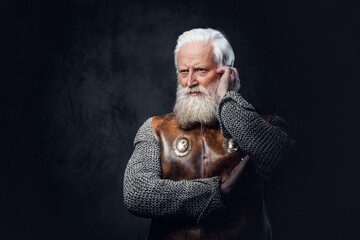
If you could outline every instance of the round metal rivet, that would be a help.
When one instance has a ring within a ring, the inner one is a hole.
[[[173,149],[176,155],[179,156],[184,156],[188,154],[191,150],[192,144],[191,140],[182,135],[180,135],[174,140],[173,145]]]

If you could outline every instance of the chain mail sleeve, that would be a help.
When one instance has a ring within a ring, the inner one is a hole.
[[[199,222],[207,218],[213,212],[215,212],[223,208],[219,187],[220,178],[218,177],[186,181],[175,181],[167,179],[161,179],[160,147],[156,139],[152,130],[152,118],[149,118],[138,131],[134,141],[135,149],[127,165],[124,176],[124,202],[128,210],[135,215],[150,218],[195,218]]]
[[[233,138],[239,145],[242,150],[249,155],[251,160],[255,166],[257,173],[265,180],[270,179],[281,167],[284,163],[291,148],[294,144],[294,142],[289,136],[288,124],[280,117],[276,115],[273,115],[269,123],[261,118],[252,105],[247,102],[238,92],[230,91],[220,100],[218,111],[218,120],[219,120],[222,133],[226,138]]]

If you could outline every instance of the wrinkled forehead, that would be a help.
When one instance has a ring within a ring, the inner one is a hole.
[[[177,60],[178,64],[184,64],[188,63],[188,64],[199,61],[206,61],[211,62],[215,61],[214,48],[211,42],[190,42],[185,44],[180,48],[177,56]]]

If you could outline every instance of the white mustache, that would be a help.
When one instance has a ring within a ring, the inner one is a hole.
[[[183,93],[187,94],[191,93],[198,92],[202,93],[206,95],[209,95],[209,91],[205,88],[199,85],[197,86],[195,86],[191,88],[187,87],[183,88]]]

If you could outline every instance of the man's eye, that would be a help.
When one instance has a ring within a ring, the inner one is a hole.
[[[202,68],[198,68],[197,71],[201,73],[205,73],[206,71],[206,69]]]
[[[183,74],[188,72],[188,70],[180,70],[180,73],[184,73]]]

